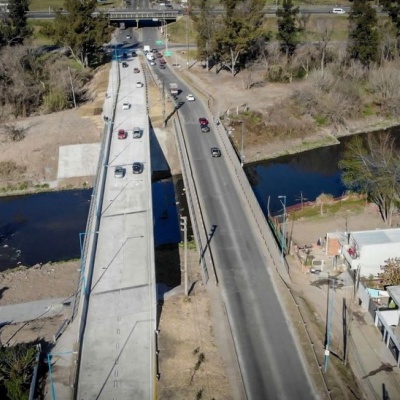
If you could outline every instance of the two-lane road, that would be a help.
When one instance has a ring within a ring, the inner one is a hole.
[[[186,102],[179,110],[184,121],[191,162],[195,174],[198,191],[208,227],[216,226],[211,245],[222,289],[223,297],[232,331],[246,393],[248,399],[261,399],[309,400],[314,398],[312,387],[301,355],[275,288],[268,270],[269,267],[259,247],[255,231],[251,227],[223,153],[221,158],[212,158],[210,148],[219,144],[212,128],[210,133],[202,133],[197,118],[208,115],[199,99],[193,102],[187,102],[185,96],[190,90],[183,82],[179,82],[179,86],[182,91],[178,100]],[[167,84],[178,80],[170,70],[161,70],[155,65],[156,72]],[[144,30],[144,44],[152,45],[155,40],[155,31],[149,28]]]

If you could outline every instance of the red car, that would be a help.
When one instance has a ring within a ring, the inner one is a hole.
[[[160,64],[166,64],[166,61],[164,59],[160,59]]]
[[[199,120],[199,122],[201,126],[203,125],[207,125],[209,124],[208,120],[204,117],[200,117]]]
[[[135,67],[134,69],[134,73],[140,73],[140,69]]]
[[[119,129],[118,134],[118,139],[126,139],[128,135],[127,133],[128,132],[123,129]]]

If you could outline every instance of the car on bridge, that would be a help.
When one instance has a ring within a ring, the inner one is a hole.
[[[202,126],[204,125],[208,125],[209,123],[209,121],[204,117],[200,117],[199,120],[200,125]]]
[[[136,67],[134,69],[134,73],[140,73],[140,69]]]
[[[123,129],[119,129],[118,132],[118,139],[126,139],[128,135],[127,131],[126,131]]]
[[[138,81],[136,83],[136,87],[138,88],[142,88],[144,85],[142,82]]]
[[[141,174],[143,171],[143,164],[139,162],[134,162],[132,166],[133,174]]]
[[[123,68],[127,68],[128,67],[128,63],[127,62],[123,62],[122,65]]]
[[[125,175],[125,168],[122,167],[122,166],[119,166],[115,167],[114,173],[114,177],[117,178],[123,178]]]
[[[141,131],[139,127],[134,127],[133,130],[133,138],[140,138],[141,136]]]
[[[221,152],[218,148],[214,147],[212,148],[211,149],[211,153],[212,157],[221,157]]]
[[[129,110],[130,108],[130,103],[128,102],[123,102],[122,109],[125,110]]]

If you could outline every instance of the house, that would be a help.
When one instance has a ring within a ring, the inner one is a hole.
[[[382,339],[393,355],[397,363],[397,366],[400,366],[400,309],[400,286],[388,286],[386,289],[392,301],[389,304],[389,309],[383,310],[377,310],[375,316],[375,324],[381,333]],[[391,309],[392,306],[396,308]]]
[[[385,264],[385,261],[390,258],[400,257],[400,228],[392,229],[381,229],[365,231],[328,233],[326,243],[326,254],[338,257],[337,263],[343,263],[351,273],[351,270],[356,271],[360,267],[360,276],[364,277],[377,276],[381,271],[380,267]]]

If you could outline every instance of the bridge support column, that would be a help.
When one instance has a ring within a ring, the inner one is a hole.
[[[136,18],[137,28],[139,28],[139,21],[141,20],[137,19]]]

